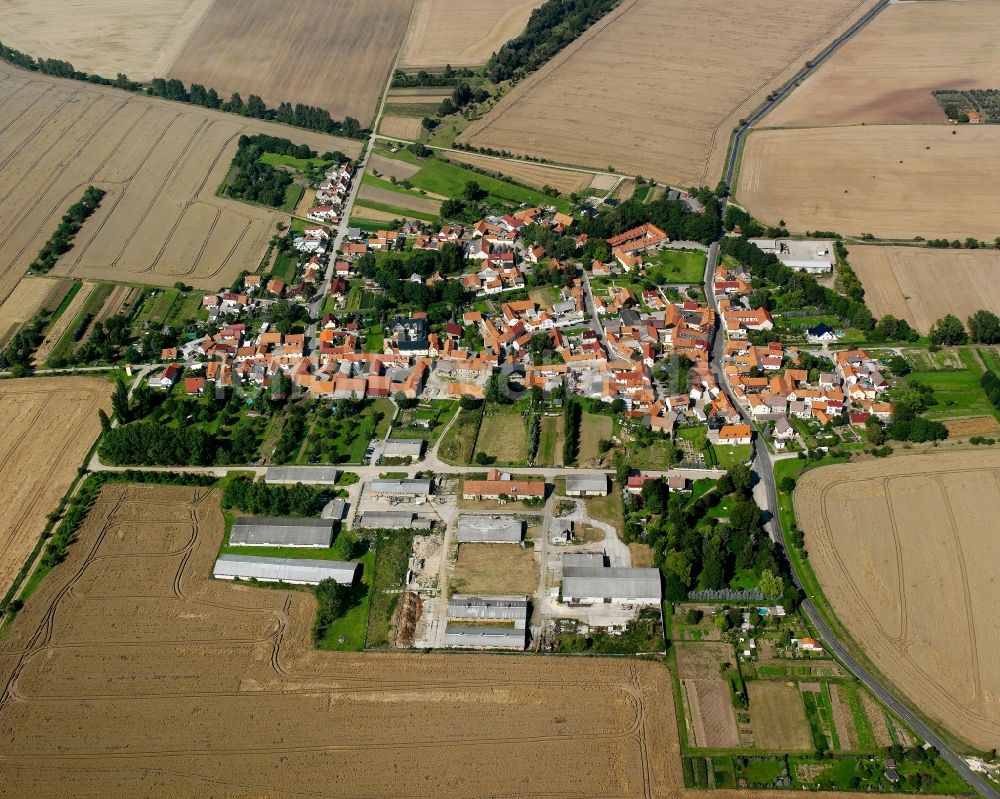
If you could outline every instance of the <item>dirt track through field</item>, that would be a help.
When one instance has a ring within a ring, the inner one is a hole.
[[[739,120],[848,24],[873,4],[874,0],[835,0],[821,4],[795,0],[777,5],[769,0],[746,0],[737,4],[716,0],[626,0],[541,68],[508,92],[486,116],[470,125],[459,138],[461,142],[603,169],[610,165],[622,172],[656,178],[681,186],[714,184],[721,174],[731,132]]]
[[[77,234],[73,248],[62,257],[51,274],[163,285],[181,280],[198,288],[215,289],[228,284],[240,270],[257,268],[280,213],[214,196],[228,170],[240,134],[260,131],[306,144],[320,151],[339,149],[354,156],[360,151],[357,143],[302,130],[72,81],[50,78],[0,65],[0,101],[7,113],[0,123],[0,300],[6,298],[58,224],[67,207],[78,201],[88,183],[107,190],[100,207]]]
[[[962,453],[910,455],[879,461],[825,467],[803,475],[794,496],[797,521],[805,533],[809,560],[838,618],[868,657],[913,703],[952,732],[980,748],[989,749],[1000,745],[1000,663],[994,655],[1000,648],[1000,634],[993,622],[1000,611],[996,582],[1000,556],[994,544],[995,519],[1000,515],[1000,452],[979,451]]]
[[[0,516],[0,597],[5,594],[42,533],[47,515],[53,511],[75,478],[77,470],[100,431],[97,414],[99,407],[109,411],[112,383],[96,378],[32,378],[0,381],[0,418],[4,418],[4,435],[0,437],[0,482],[5,488],[5,511]]]

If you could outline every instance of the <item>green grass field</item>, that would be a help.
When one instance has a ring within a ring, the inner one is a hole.
[[[428,222],[433,222],[438,218],[435,215],[424,212],[420,212],[367,199],[358,198],[355,202],[355,208],[362,209],[369,209],[391,214],[400,219],[416,219]],[[384,228],[385,223],[382,223]]]
[[[293,183],[286,187],[284,202],[279,210],[284,212],[290,214],[294,211],[298,203],[301,199],[305,190],[303,186],[296,183]]]
[[[291,156],[267,152],[260,157],[257,161],[273,166],[284,166],[304,172],[311,166],[318,167],[325,169],[330,166],[334,162],[317,157],[306,159],[301,159]]]
[[[381,154],[419,166],[421,170],[409,179],[409,183],[428,192],[451,198],[461,197],[466,183],[475,182],[488,193],[490,201],[514,205],[524,204],[541,206],[554,205],[567,213],[571,205],[567,200],[550,197],[538,191],[495,178],[483,175],[437,157],[425,159],[420,159],[405,149],[393,154],[381,150]]]
[[[390,646],[393,629],[392,624],[392,615],[402,595],[414,535],[413,531],[396,531],[391,533],[383,533],[375,544],[375,560],[372,575],[372,588],[365,640],[366,647],[371,648]]]
[[[982,371],[971,350],[959,350],[958,355],[964,368],[952,370],[938,370],[922,369],[911,373],[909,379],[933,389],[936,404],[928,408],[925,415],[929,418],[939,420],[963,417],[997,415],[980,384]]]
[[[706,268],[706,254],[699,251],[662,250],[651,256],[649,260],[650,265],[647,269],[647,273],[657,284],[672,283],[699,284],[703,282]]]
[[[141,332],[143,328],[143,323],[148,321],[151,326],[164,324],[170,311],[180,292],[173,288],[158,290],[155,294],[151,293],[146,296],[140,309],[133,323],[133,330]]]
[[[297,260],[295,256],[280,253],[276,256],[275,261],[270,273],[271,277],[280,279],[287,284],[291,282],[294,278],[297,270]]]

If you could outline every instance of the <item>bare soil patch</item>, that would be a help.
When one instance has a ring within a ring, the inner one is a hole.
[[[737,186],[737,196],[754,216],[771,225],[784,218],[789,230],[833,230],[854,236],[869,232],[880,238],[963,238],[972,236],[991,242],[998,233],[994,210],[1000,202],[1000,132],[998,126],[895,125],[753,131],[746,141]]]
[[[216,0],[167,72],[169,76],[214,87],[223,97],[239,91],[245,100],[249,93],[259,94],[268,105],[276,106],[281,102],[303,103],[328,109],[335,120],[351,115],[367,125],[373,121],[379,97],[387,81],[393,60],[406,32],[413,0],[370,0],[361,4],[350,0],[304,0],[291,4],[274,0]]]
[[[400,55],[400,66],[407,68],[442,68],[449,64],[453,66],[475,66],[485,63],[491,55],[505,43],[523,32],[532,10],[542,4],[542,0],[416,0],[409,28]]]
[[[99,408],[110,410],[111,383],[99,378],[32,378],[0,381],[0,418],[4,418],[4,435],[0,437],[0,481],[5,487],[5,512],[0,515],[0,595],[5,594],[45,528],[47,515],[53,511],[76,477],[76,472],[100,431],[97,413]]]
[[[968,418],[947,420],[943,422],[948,430],[949,438],[958,438],[974,436],[986,436],[1000,433],[1000,424],[993,416],[978,416]]]
[[[733,649],[726,643],[678,642],[676,646],[677,666],[682,689],[690,712],[689,730],[693,738],[691,745],[701,747],[726,748],[739,746],[740,740],[734,711],[731,702],[727,683],[720,675],[720,664],[733,661]]]
[[[750,703],[751,728],[755,747],[766,750],[803,751],[812,749],[813,744],[803,702],[796,685],[776,682],[754,680],[748,683],[747,687]]]
[[[615,169],[686,186],[714,183],[720,175],[730,135],[738,120],[835,36],[854,17],[872,5],[872,0],[838,0],[820,5],[802,0],[775,5],[767,0],[751,0],[737,4],[714,0],[692,3],[681,0],[627,0],[539,70],[518,84],[485,117],[469,126],[459,140],[473,145],[541,156],[557,162]]]
[[[418,173],[421,167],[374,153],[370,157],[368,163],[368,170],[384,178],[394,178],[401,182]]]
[[[213,4],[212,0],[61,0],[56,11],[51,3],[40,0],[6,0],[0,20],[0,41],[35,56],[68,60],[78,69],[111,78],[121,71],[135,80],[147,80],[162,74]]]
[[[947,123],[946,117],[931,93],[936,89],[996,88],[1000,71],[1000,49],[995,45],[1000,35],[1000,17],[992,0],[969,0],[965,2],[893,3],[841,48],[762,122],[768,127],[796,127],[824,125],[934,122]]]
[[[590,185],[593,178],[591,173],[557,169],[538,164],[509,159],[495,159],[466,153],[448,152],[447,159],[458,163],[471,165],[487,171],[495,173],[536,189],[541,189],[548,185],[565,195],[582,191]]]
[[[629,548],[631,559],[631,566],[634,568],[644,568],[653,566],[653,548],[646,544],[630,543]]]
[[[320,151],[337,150],[356,156],[359,143],[307,131],[68,80],[55,79],[0,65],[0,103],[6,111],[0,134],[0,299],[7,297],[57,225],[63,212],[78,199],[89,183],[108,191],[97,211],[77,234],[73,248],[63,256],[51,274],[170,286],[179,280],[198,288],[215,289],[230,283],[239,270],[257,268],[277,221],[288,218],[279,213],[218,197],[216,192],[226,175],[240,134],[262,132],[307,144]]]
[[[820,468],[804,475],[794,496],[797,521],[805,532],[810,561],[837,616],[866,655],[921,710],[973,745],[988,749],[1000,744],[1000,717],[995,710],[1000,699],[1000,663],[991,655],[1000,645],[1000,634],[990,621],[998,611],[994,581],[1000,559],[992,542],[994,521],[1000,513],[1000,453],[979,451],[962,453],[906,455],[885,460]]]
[[[906,320],[922,333],[927,334],[933,322],[950,312],[963,320],[982,308],[1000,310],[1000,289],[995,278],[1000,268],[1000,250],[943,250],[927,248],[867,246],[850,247],[849,260],[864,285],[866,302],[877,317],[889,314]]]
[[[186,797],[214,791],[230,796],[279,795],[335,793],[344,796],[390,797],[432,795],[444,797],[543,794],[673,797],[682,789],[669,677],[661,664],[621,660],[516,657],[499,660],[494,657],[322,652],[313,650],[308,636],[316,605],[308,592],[236,585],[208,579],[224,530],[218,492],[178,487],[112,485],[103,490],[69,555],[31,598],[0,645],[0,670],[9,690],[0,703],[0,754],[5,764],[5,786],[16,795],[144,795],[154,771],[157,797]],[[113,552],[119,569],[150,579],[148,596],[117,598],[111,571],[92,571]],[[186,509],[192,536],[177,560],[172,554],[177,540],[163,540],[157,510]],[[108,525],[119,525],[119,514],[138,505],[148,514],[126,525],[139,550],[130,556],[106,549]],[[161,570],[173,577],[166,583],[151,578]],[[88,594],[75,590],[89,574]]]
[[[367,185],[363,185],[357,198],[389,205],[403,209],[432,214],[437,214],[440,207],[440,202],[429,199],[424,199],[399,192]]]
[[[422,130],[420,118],[387,114],[380,119],[379,130],[381,134],[406,140],[414,140],[418,139]]]
[[[449,580],[449,586],[455,593],[474,594],[520,594],[533,595],[538,586],[539,574],[532,550],[513,544],[495,544],[473,543],[459,545],[458,559],[455,566],[454,576]]]
[[[839,749],[843,751],[852,751],[858,749],[858,738],[851,711],[846,699],[843,695],[841,686],[832,682],[829,686],[833,719],[839,743]]]

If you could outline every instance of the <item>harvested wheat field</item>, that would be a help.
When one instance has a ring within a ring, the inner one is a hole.
[[[678,672],[684,704],[685,719],[690,745],[697,747],[724,748],[740,746],[740,737],[727,683],[720,675],[720,664],[733,661],[733,650],[731,645],[724,643],[706,643],[676,642],[675,647]]]
[[[837,617],[869,658],[922,711],[971,744],[986,750],[1000,745],[1000,663],[994,655],[1000,648],[1000,633],[995,623],[999,610],[997,584],[1000,552],[995,545],[995,521],[1000,515],[1000,453],[978,452],[908,455],[883,460],[830,466],[806,473],[800,480],[794,496],[796,518],[806,537],[809,560]]]
[[[968,0],[964,2],[892,3],[844,46],[763,120],[766,127],[805,127],[850,124],[882,124],[948,121],[932,93],[936,89],[998,88],[1000,72],[1000,19],[995,0]]]
[[[91,295],[97,288],[97,284],[90,282],[83,282],[80,288],[67,305],[62,314],[47,330],[43,339],[34,352],[33,358],[36,365],[43,365],[56,347],[61,339],[84,309]]]
[[[992,242],[998,231],[995,209],[1000,203],[1000,126],[893,125],[802,129],[762,130],[751,132],[745,144],[736,191],[739,202],[761,221],[773,225],[783,218],[791,230],[834,230],[851,235],[870,233],[883,238],[964,238],[971,235]]]
[[[212,5],[213,0],[62,0],[55,6],[46,0],[5,0],[0,18],[0,41],[35,57],[64,59],[72,63],[77,69],[111,78],[121,71],[135,80],[145,81],[162,74]]]
[[[378,100],[388,80],[393,61],[405,35],[413,0],[300,0],[292,4],[275,0],[216,0],[167,71],[167,76],[215,88],[222,97],[238,91],[245,98],[251,93],[259,95],[269,106],[276,107],[280,102],[302,103],[327,109],[336,120],[350,115],[366,126],[373,121]]]
[[[0,349],[11,338],[22,325],[30,320],[38,313],[43,310],[51,312],[57,308],[72,286],[71,281],[32,277],[24,277],[17,284],[13,291],[0,306]]]
[[[5,488],[5,511],[0,516],[0,595],[4,595],[36,544],[45,526],[48,514],[54,511],[76,477],[76,472],[99,433],[98,408],[110,409],[111,382],[96,378],[33,378],[0,381],[0,418],[4,418],[4,434],[0,439],[0,482]]]
[[[469,126],[460,138],[461,142],[603,169],[610,165],[619,170],[685,186],[715,183],[720,176],[731,132],[741,118],[854,18],[873,4],[873,0],[834,0],[822,4],[801,0],[776,5],[769,0],[747,0],[738,4],[715,0],[627,0],[546,64],[511,90],[485,117]]]
[[[194,287],[215,290],[227,284],[243,269],[257,267],[281,214],[214,196],[228,169],[240,134],[259,131],[305,143],[321,151],[338,149],[355,156],[360,151],[357,143],[302,130],[77,82],[46,77],[0,65],[0,102],[6,113],[0,125],[0,301],[8,296],[58,224],[60,217],[90,183],[108,191],[99,208],[77,235],[72,249],[62,257],[52,274],[169,286],[180,279]]]
[[[539,190],[547,186],[557,189],[562,194],[566,195],[586,189],[595,177],[593,173],[555,168],[539,164],[517,160],[492,158],[473,154],[468,154],[452,151],[447,154],[447,159],[461,164],[470,165]]]
[[[543,0],[416,0],[407,34],[399,59],[401,68],[442,68],[446,66],[476,66],[484,64],[505,42],[523,33],[532,10],[542,4]]]
[[[430,214],[437,214],[440,207],[440,201],[418,197],[400,192],[363,184],[358,194],[359,200],[388,205],[402,210]]]
[[[946,420],[942,422],[948,430],[949,439],[977,436],[996,436],[1000,431],[1000,422],[992,416],[975,416],[964,418]]]
[[[64,563],[56,567],[26,604],[0,645],[0,671],[6,689],[0,700],[0,753],[6,790],[16,796],[266,796],[411,797],[554,796],[675,797],[681,789],[680,763],[669,676],[661,664],[623,660],[515,657],[459,656],[330,653],[312,650],[310,631],[316,604],[308,592],[259,588],[208,579],[224,530],[218,490],[112,484],[105,486]]]
[[[979,309],[986,309],[1000,313],[1000,289],[995,278],[1000,270],[1000,250],[957,250],[925,248],[851,245],[849,261],[864,285],[866,303],[877,318],[889,313],[907,321],[924,335],[935,321],[949,312],[964,320]]]

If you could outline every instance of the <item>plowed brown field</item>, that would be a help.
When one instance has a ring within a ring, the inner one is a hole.
[[[409,29],[400,56],[400,65],[405,68],[442,68],[449,64],[453,66],[473,66],[482,64],[505,43],[523,32],[532,10],[542,4],[543,0],[416,0]]]
[[[0,65],[0,105],[5,110],[0,125],[0,300],[7,297],[56,226],[65,209],[78,200],[88,183],[108,191],[100,207],[77,235],[73,249],[62,257],[52,274],[164,285],[181,280],[198,288],[215,289],[228,284],[242,268],[256,269],[276,222],[283,217],[278,213],[214,196],[229,167],[239,134],[259,131],[305,143],[320,150],[340,150],[356,156],[359,144],[307,131],[71,81],[50,78]]]
[[[660,664],[601,659],[504,658],[502,670],[494,657],[323,653],[312,649],[309,636],[315,605],[309,593],[238,586],[208,579],[224,529],[218,492],[202,489],[114,484],[103,489],[65,563],[58,566],[29,601],[0,645],[0,674],[7,688],[0,699],[0,759],[5,789],[13,795],[300,796],[429,797],[537,796],[674,797],[681,782],[669,676]]]
[[[800,479],[794,498],[796,517],[806,536],[809,560],[836,615],[865,654],[920,710],[980,749],[1000,746],[1000,663],[994,654],[1000,649],[1000,633],[995,623],[999,610],[996,574],[1000,571],[1000,552],[995,545],[996,520],[1000,514],[1000,452],[968,452],[964,453],[911,455],[879,461],[831,466],[809,472]]]
[[[995,278],[1000,270],[1000,252],[993,250],[960,250],[902,247],[858,246],[850,247],[849,260],[864,285],[866,302],[877,317],[889,314],[906,320],[924,335],[934,322],[950,312],[963,320],[982,308],[1000,313],[1000,286]]]
[[[168,76],[213,87],[224,97],[239,91],[245,101],[251,92],[273,107],[282,102],[303,103],[328,109],[335,120],[352,115],[366,125],[372,123],[380,94],[385,86],[394,60],[404,38],[414,0],[298,0],[293,4],[280,0],[216,0],[167,71]]]
[[[932,94],[935,89],[997,88],[1000,71],[1000,17],[994,0],[967,0],[963,2],[895,2],[884,10],[763,120],[766,127],[811,127],[825,125],[931,122],[946,123],[946,117]]]
[[[76,476],[76,472],[100,431],[97,413],[99,407],[109,411],[112,383],[99,378],[34,378],[0,381],[0,417],[4,420],[3,433],[0,437],[0,483],[5,487],[4,511],[0,516],[0,596],[5,594],[42,533],[48,514],[55,510]]]
[[[820,4],[806,0],[792,0],[777,5],[769,0],[746,0],[737,4],[718,0],[626,0],[540,69],[513,88],[485,117],[469,126],[459,139],[472,145],[540,156],[558,162],[616,169],[686,186],[715,183],[721,173],[731,131],[740,119],[871,4],[874,0],[834,0]]]

